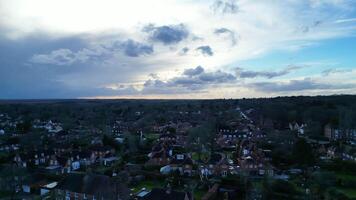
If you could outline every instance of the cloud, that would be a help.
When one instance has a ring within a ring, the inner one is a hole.
[[[197,66],[199,67],[186,69],[182,74],[182,75],[174,77],[164,82],[163,81],[161,82],[167,85],[165,86],[178,86],[192,89],[194,90],[204,88],[210,85],[218,84],[231,83],[235,81],[236,81],[236,77],[232,74],[218,70],[216,71],[206,72],[204,68],[200,66]]]
[[[335,20],[334,24],[335,23],[351,23],[356,22],[356,18],[349,18],[345,19],[341,19]]]
[[[211,47],[207,45],[203,45],[205,46],[200,46],[195,49],[203,54],[201,55],[208,56],[213,56],[214,54]]]
[[[114,56],[113,55],[121,50],[126,56],[131,57],[138,57],[144,55],[148,55],[153,53],[153,46],[145,44],[129,39],[125,41],[117,41],[110,44],[99,44],[93,45],[87,48],[83,48],[77,51],[73,51],[69,49],[60,49],[54,50],[47,54],[36,54],[32,56],[29,60],[30,62],[40,64],[65,65],[71,65],[75,63],[85,63],[89,61],[98,60],[102,61],[108,57]]]
[[[270,79],[288,74],[292,72],[293,71],[303,68],[305,66],[291,66],[279,71],[255,71],[245,70],[241,68],[236,68],[236,72],[239,78],[249,78],[264,77]]]
[[[313,21],[309,24],[303,25],[299,27],[298,27],[297,31],[301,32],[302,33],[306,34],[310,32],[315,31],[315,29],[320,27],[324,22],[320,20],[315,20],[317,21]]]
[[[192,68],[184,70],[183,74],[189,76],[195,76],[200,74],[204,72],[204,68],[200,66],[199,66],[195,68]]]
[[[211,72],[205,72],[204,68],[200,66],[194,68],[186,69],[181,76],[177,76],[170,79],[166,81],[158,80],[147,80],[144,85],[145,88],[149,86],[152,92],[154,87],[161,90],[163,88],[171,88],[178,89],[183,92],[182,88],[184,88],[184,91],[195,91],[202,90],[209,87],[209,86],[235,82],[237,78],[233,75],[219,70]]]
[[[350,72],[353,70],[351,69],[340,69],[335,68],[331,69],[327,69],[323,71],[322,70],[322,74],[325,76],[328,76],[332,74],[339,73],[345,73]]]
[[[205,98],[229,93],[233,89],[238,90],[236,77],[248,83],[255,81],[254,77],[270,79],[277,77],[296,79],[308,69],[300,73],[295,73],[282,67],[277,67],[268,72],[259,67],[240,69],[240,74],[229,71],[230,76],[221,71],[223,67],[234,66],[239,63],[272,63],[289,62],[289,58],[301,63],[315,59],[315,51],[324,50],[341,49],[345,54],[336,54],[331,58],[325,53],[319,59],[343,64],[352,63],[352,52],[349,47],[355,35],[355,21],[354,2],[347,0],[316,1],[311,5],[311,0],[303,1],[292,0],[284,1],[265,0],[261,1],[237,0],[213,0],[208,3],[204,1],[179,1],[155,0],[155,3],[136,0],[127,1],[123,7],[119,1],[109,1],[105,3],[95,0],[88,3],[84,0],[73,1],[63,0],[54,2],[43,0],[36,1],[18,0],[0,1],[0,11],[2,19],[8,20],[0,20],[0,89],[2,98],[11,93],[11,97],[43,97],[63,94],[63,98],[100,93],[97,88],[113,83],[132,86],[139,90],[149,73],[159,73],[160,77],[149,77],[166,83],[168,93],[172,90],[188,91],[192,87],[196,90],[189,95],[194,95],[198,88],[206,88],[215,85],[222,89],[206,94]],[[178,71],[183,72],[185,66],[199,66],[204,66],[205,70],[201,74],[190,77],[183,74],[174,75]],[[338,73],[333,76],[336,83],[355,79],[348,73]],[[208,44],[214,56],[202,58],[203,50],[195,49]],[[252,97],[250,92],[231,94],[232,97]],[[327,73],[329,83],[336,70],[331,70]],[[225,78],[220,78],[221,84],[217,80],[218,75]],[[302,50],[310,46],[314,46],[306,51]],[[57,66],[72,66],[70,67],[52,67]],[[131,87],[127,91],[135,91]],[[156,90],[153,85],[150,90]],[[281,60],[279,56],[286,58]],[[190,87],[188,83],[195,85]],[[316,72],[311,69],[310,73]]]
[[[355,88],[356,86],[355,84],[346,84],[336,83],[332,84],[328,83],[322,83],[314,80],[310,78],[305,78],[301,80],[291,80],[287,82],[260,82],[248,84],[248,87],[250,87],[256,90],[264,92],[293,92],[309,90],[328,90],[333,89],[337,90],[342,89],[346,89]]]
[[[160,80],[157,75],[151,79],[145,81],[142,86],[141,90],[137,89],[137,94],[163,94],[163,92],[170,93],[191,93],[192,91],[197,92],[202,92],[209,87],[224,84],[231,84],[237,82],[236,77],[232,74],[218,70],[216,71],[206,72],[204,68],[200,66],[199,67],[186,69],[183,73],[178,76],[173,77],[167,80]],[[134,87],[131,85],[127,87]],[[115,89],[120,89],[119,87]]]
[[[156,73],[150,73],[148,76],[151,78],[156,79],[160,78],[159,77]]]
[[[164,43],[162,44],[168,45],[175,44],[180,42],[188,37],[189,33],[189,32],[184,24],[173,25],[157,26],[151,24],[143,28],[144,32],[146,32],[150,34],[149,38],[154,41]]]
[[[238,12],[239,10],[239,8],[237,4],[237,0],[216,0],[212,5],[211,7],[214,12],[214,13],[229,14],[234,14]]]
[[[137,57],[141,55],[153,54],[153,47],[152,45],[148,45],[133,41],[134,40],[128,40],[122,43],[121,42],[121,46],[125,54],[126,55],[130,57]]]
[[[218,35],[219,36],[223,36],[225,38],[229,38],[231,41],[231,45],[234,46],[237,44],[237,40],[235,34],[232,30],[225,28],[219,28],[214,30],[214,34]]]
[[[215,72],[205,73],[201,73],[203,74],[199,75],[199,79],[204,82],[211,83],[225,83],[233,81],[237,80],[235,79],[237,78],[233,75],[229,73],[224,72],[220,70],[219,70]]]
[[[189,51],[190,49],[188,47],[184,47],[184,49],[183,47],[179,53],[179,55],[186,55]]]
[[[30,60],[30,62],[41,64],[45,64],[64,65],[69,65],[75,62],[76,60],[76,55],[71,50],[67,49],[60,49],[52,51],[48,54],[35,54]]]

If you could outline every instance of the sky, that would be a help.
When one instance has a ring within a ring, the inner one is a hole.
[[[309,95],[356,94],[356,1],[352,0],[194,0],[74,0],[0,0],[0,99],[117,98],[190,99],[242,98]]]

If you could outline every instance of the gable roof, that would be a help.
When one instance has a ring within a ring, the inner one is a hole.
[[[104,175],[88,174],[90,175],[76,174],[70,174],[60,183],[59,188],[63,190],[68,190],[73,192],[82,193],[90,195],[94,195],[97,197],[101,197],[105,199],[112,199],[116,196],[119,195],[121,199],[128,199],[130,192],[127,187],[120,183],[116,183],[109,177]]]
[[[186,195],[188,195],[188,199],[190,199],[188,194],[187,193],[178,191],[162,189],[158,188],[154,188],[153,190],[143,197],[143,200],[185,200]]]

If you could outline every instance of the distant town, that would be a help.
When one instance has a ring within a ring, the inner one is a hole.
[[[333,96],[260,98],[252,99],[183,100],[32,100],[0,101],[0,199],[73,199],[159,200],[175,200],[298,199],[356,199],[356,96],[348,95]]]

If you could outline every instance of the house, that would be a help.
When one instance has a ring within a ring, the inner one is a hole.
[[[118,157],[113,156],[109,156],[102,159],[102,161],[103,165],[106,166],[112,166],[118,159]]]
[[[105,199],[128,200],[130,195],[129,189],[123,184],[116,182],[108,176],[102,175],[89,174],[85,175],[81,174],[70,174],[65,177],[63,181],[59,183],[55,191],[57,197],[61,197],[68,200],[75,199],[90,199],[92,200]]]
[[[59,142],[56,143],[53,145],[52,146],[53,149],[56,154],[62,153],[65,152],[70,152],[72,149],[72,145],[69,143],[57,143]]]
[[[57,186],[58,182],[55,182],[47,180],[46,177],[40,174],[34,174],[29,176],[24,179],[22,184],[21,185],[23,193],[30,194],[45,195],[51,191]]]
[[[255,139],[265,138],[266,137],[266,133],[260,130],[256,130],[252,131],[252,137]]]
[[[300,125],[296,122],[292,123],[289,123],[289,129],[293,131],[297,131],[297,133],[299,136],[303,136],[305,131],[304,130],[305,126],[306,128],[306,124],[302,124]]]
[[[111,130],[113,134],[117,136],[121,135],[126,132],[128,131],[128,127],[127,124],[123,123],[125,122],[119,121],[114,121],[116,122],[112,125],[112,129]]]
[[[28,165],[37,166],[44,166],[48,165],[51,160],[55,154],[54,151],[46,149],[42,150],[38,150],[28,151],[24,153],[20,154],[18,153],[14,156],[13,161],[19,166],[23,167],[27,167]]]
[[[172,159],[169,165],[170,166],[172,171],[176,171],[177,170],[179,171],[181,175],[192,175],[193,163],[193,159],[192,161],[191,157],[186,154],[176,154]]]
[[[149,159],[146,163],[146,165],[167,165],[170,163],[173,152],[171,145],[169,142],[160,142],[153,146],[151,153],[148,154]]]
[[[209,176],[214,174],[219,175],[219,170],[216,169],[219,168],[219,161],[220,163],[223,159],[223,158],[222,154],[218,153],[215,153],[211,155],[209,161],[206,163],[202,164],[199,166],[199,170],[200,174],[199,174],[201,179],[206,178]]]
[[[232,130],[222,129],[218,131],[217,142],[222,148],[232,148],[236,147],[236,145],[237,141],[251,136],[251,133],[237,130]]]
[[[183,135],[187,133],[189,129],[193,127],[191,123],[187,122],[181,122],[177,124],[176,129],[177,134]]]
[[[41,121],[37,119],[38,120],[34,120],[34,123],[33,128],[38,128],[45,129],[49,132],[47,133],[54,133],[54,134],[59,132],[63,130],[63,129],[60,123],[51,122],[53,121],[49,120],[46,124],[46,122],[41,122]]]
[[[106,155],[110,153],[114,153],[115,151],[112,147],[99,145],[96,145],[89,147],[89,151],[90,149],[94,154],[96,156],[100,158],[102,158]]]
[[[342,129],[335,127],[330,124],[326,124],[324,128],[324,136],[328,138],[332,141],[343,140],[352,141],[356,141],[356,129]]]
[[[80,153],[79,155],[78,152],[67,152],[67,153],[60,155],[56,156],[57,163],[58,163],[62,170],[62,173],[69,173],[73,171],[75,171],[81,168],[81,166],[86,166],[91,164],[94,163],[91,159],[91,158],[80,157]],[[54,169],[56,165],[53,165]]]
[[[27,160],[29,159],[27,155],[28,154],[24,154],[20,155],[18,152],[14,157],[13,160],[17,165],[17,166],[26,168],[27,166]]]
[[[70,153],[72,160],[74,160],[79,161],[80,165],[87,166],[91,165],[95,163],[98,157],[95,153],[89,150],[84,150],[78,149],[80,150],[73,151]]]
[[[341,158],[344,160],[355,161],[356,163],[356,148],[352,146],[347,145],[346,144],[343,148],[341,155]]]
[[[159,137],[159,141],[166,142],[166,141],[169,142],[175,142],[177,137],[173,134],[171,133],[163,133],[165,134],[161,134]]]
[[[340,130],[333,127],[332,125],[328,124],[326,126],[325,124],[324,131],[324,136],[328,138],[330,139],[328,140],[338,140],[342,139],[342,136]]]
[[[52,182],[50,183],[49,183],[40,187],[40,194],[41,196],[47,194],[53,190],[54,190],[54,189],[58,184],[58,182]]]
[[[193,200],[191,193],[187,192],[182,192],[169,189],[171,188],[165,189],[158,188],[154,188],[149,192],[146,193],[137,199],[142,200]]]
[[[20,145],[18,144],[14,144],[4,143],[6,144],[2,143],[4,144],[0,144],[0,151],[2,151],[11,152],[19,150]]]

